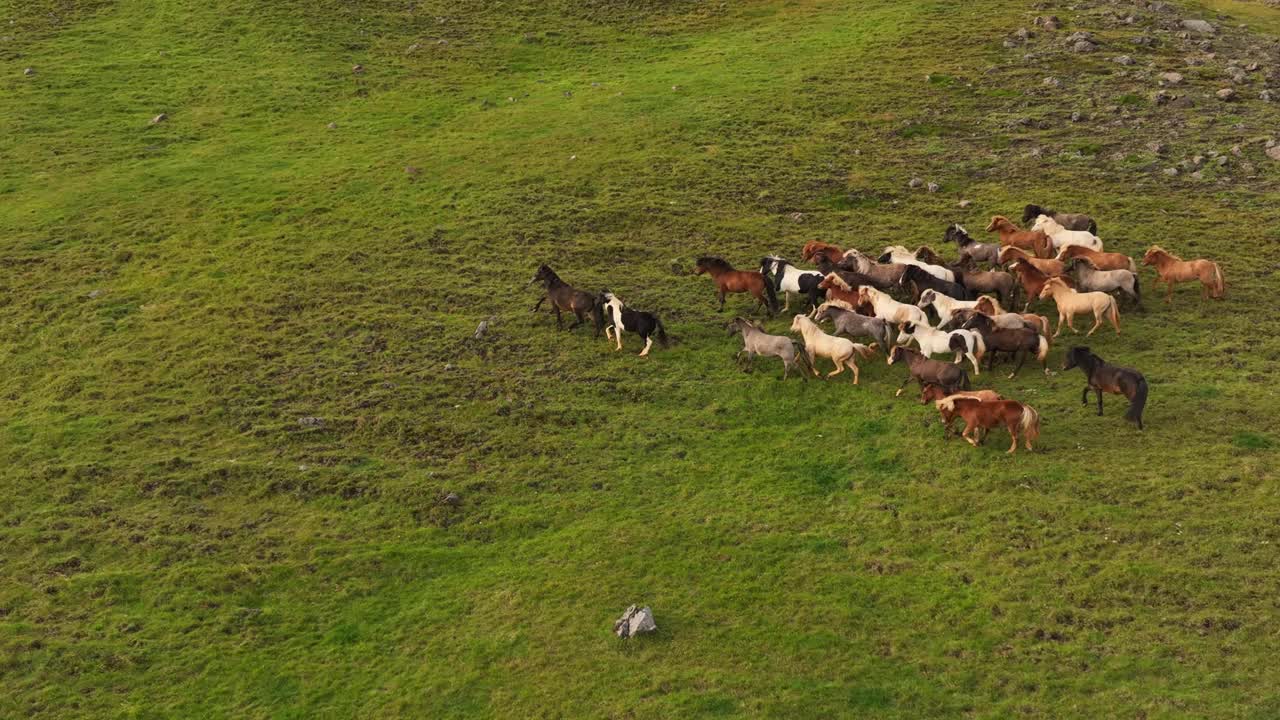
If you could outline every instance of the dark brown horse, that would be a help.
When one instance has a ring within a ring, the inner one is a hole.
[[[1075,346],[1067,352],[1063,371],[1078,367],[1086,374],[1087,383],[1082,393],[1082,404],[1088,405],[1088,391],[1093,390],[1097,395],[1098,416],[1103,415],[1102,392],[1106,392],[1122,395],[1129,399],[1130,404],[1125,416],[1126,420],[1136,423],[1139,430],[1143,430],[1142,415],[1148,393],[1148,385],[1143,375],[1136,370],[1108,364],[1084,346]]]
[[[563,328],[561,312],[571,312],[576,316],[576,320],[568,329],[572,330],[583,323],[586,313],[591,313],[595,329],[594,335],[598,337],[604,326],[603,309],[597,296],[576,289],[561,280],[551,268],[544,264],[539,267],[529,284],[541,281],[545,287],[545,292],[534,305],[530,312],[536,312],[545,300],[550,299],[558,328]]]
[[[723,311],[727,293],[750,293],[758,302],[757,307],[764,306],[771,317],[777,308],[777,298],[772,283],[767,282],[765,277],[760,271],[737,271],[726,261],[718,257],[704,256],[697,259],[695,267],[695,275],[708,274],[716,285],[719,303],[719,310]]]
[[[1028,354],[1034,353],[1044,369],[1045,375],[1049,374],[1047,367],[1047,357],[1049,349],[1048,340],[1038,332],[1027,327],[1017,328],[1008,328],[998,327],[991,317],[975,311],[962,326],[962,329],[974,330],[981,335],[987,349],[988,369],[993,366],[995,352],[1005,352],[1017,357],[1018,363],[1014,370],[1008,377],[1013,378],[1025,362]]]
[[[900,345],[894,347],[888,356],[887,363],[891,365],[897,362],[904,362],[908,365],[909,373],[894,396],[901,394],[907,383],[914,379],[923,386],[928,383],[936,384],[949,394],[962,390],[967,390],[971,387],[967,373],[958,365],[934,360],[913,349]]]

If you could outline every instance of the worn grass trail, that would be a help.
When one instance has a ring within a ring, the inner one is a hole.
[[[1184,68],[1197,43],[1167,30],[1167,15],[1115,3],[1037,11],[1019,2],[761,2],[245,3],[39,1],[3,7],[0,46],[0,439],[6,502],[0,508],[0,715],[44,717],[677,717],[722,715],[902,717],[1274,717],[1277,681],[1270,638],[1276,609],[1277,322],[1274,317],[1277,164],[1262,153],[1276,112],[1256,98],[1275,53],[1259,8],[1240,1],[1177,11],[1219,23],[1218,57]],[[991,214],[1017,215],[1026,201],[1093,213],[1109,249],[1137,255],[1151,243],[1222,262],[1229,299],[1207,304],[1185,285],[1168,308],[1144,269],[1145,311],[1122,306],[1122,336],[1101,329],[1088,344],[1109,361],[1142,369],[1152,386],[1143,434],[1123,423],[1123,400],[1108,395],[1102,419],[1079,405],[1080,373],[983,374],[976,382],[1036,406],[1045,420],[1040,451],[1006,458],[1000,433],[982,450],[942,440],[934,412],[894,393],[904,370],[863,362],[862,383],[780,381],[776,363],[739,373],[724,323],[750,306],[740,295],[718,314],[710,281],[685,274],[698,254],[716,252],[743,269],[816,238],[862,248],[940,243],[947,222],[962,221],[977,236]],[[659,312],[677,344],[642,360],[579,331],[558,334],[526,282],[541,261],[584,289],[609,288],[635,307]],[[628,603],[652,604],[661,632],[622,645],[607,630]],[[1183,68],[1195,107],[1156,106],[1154,74]],[[1227,61],[1261,61],[1234,104],[1212,101]],[[1007,50],[1001,41],[1040,12],[1057,12],[1067,26]],[[1104,45],[1090,56],[1063,52],[1062,37],[1084,28]],[[1162,171],[1213,151],[1196,178]],[[906,188],[913,175],[941,184],[937,194]],[[490,315],[493,328],[481,342],[469,336]]]

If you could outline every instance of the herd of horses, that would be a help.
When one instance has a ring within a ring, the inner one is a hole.
[[[1015,365],[1007,377],[1014,378],[1030,356],[1036,358],[1047,376],[1049,345],[1066,327],[1074,333],[1076,315],[1093,315],[1089,336],[1107,323],[1120,335],[1120,309],[1123,299],[1142,307],[1138,265],[1128,254],[1104,251],[1095,220],[1086,215],[1027,205],[1020,226],[1005,216],[993,216],[986,229],[997,242],[977,242],[959,223],[947,226],[942,240],[957,247],[958,259],[950,264],[930,247],[888,246],[877,256],[815,240],[802,247],[799,261],[815,266],[807,270],[775,254],[763,258],[757,268],[738,270],[720,256],[697,257],[693,274],[709,276],[716,290],[718,310],[723,311],[728,294],[750,294],[756,301],[754,309],[772,315],[789,309],[793,298],[802,298],[807,312],[794,315],[789,330],[801,338],[770,334],[760,322],[739,316],[726,326],[730,335],[741,335],[743,346],[737,361],[752,366],[756,355],[781,359],[784,381],[794,369],[806,381],[810,373],[821,378],[817,358],[826,358],[834,365],[827,378],[849,371],[856,386],[860,379],[859,359],[870,359],[882,348],[890,365],[901,364],[908,370],[897,395],[914,379],[921,387],[920,403],[934,402],[948,438],[957,419],[965,423],[959,435],[976,447],[982,443],[988,430],[1004,426],[1012,438],[1008,453],[1015,453],[1020,440],[1028,451],[1040,433],[1040,416],[1032,407],[989,390],[973,390],[965,361],[979,377],[984,362],[990,372],[1001,355]],[[670,339],[656,314],[632,309],[608,289],[595,294],[572,288],[544,264],[529,283],[541,283],[546,290],[533,309],[549,301],[559,329],[565,312],[576,316],[570,330],[591,319],[597,336],[602,332],[621,350],[623,332],[637,334],[644,344],[639,356],[648,356],[655,338],[665,348]],[[1139,371],[1107,363],[1087,347],[1075,346],[1066,351],[1063,370],[1079,368],[1087,378],[1081,401],[1087,406],[1089,391],[1096,393],[1097,415],[1103,415],[1102,393],[1120,394],[1130,401],[1125,417],[1140,429],[1149,386]],[[1220,266],[1208,259],[1184,260],[1156,245],[1144,253],[1141,265],[1153,267],[1158,281],[1167,285],[1167,304],[1177,283],[1199,281],[1204,298],[1224,299],[1225,283]],[[1059,318],[1051,335],[1049,318],[1031,311],[1033,303],[1051,301]]]

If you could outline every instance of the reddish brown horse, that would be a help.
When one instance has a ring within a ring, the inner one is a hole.
[[[764,306],[771,317],[777,308],[777,299],[773,284],[767,281],[763,274],[758,271],[737,271],[726,261],[718,257],[705,256],[697,258],[694,275],[709,274],[718,289],[719,310],[723,311],[727,293],[750,293],[758,302],[757,307]]]
[[[1053,257],[1054,253],[1052,241],[1047,234],[1042,231],[1035,231],[1023,230],[1007,218],[1002,216],[994,216],[987,228],[987,232],[997,232],[1001,245],[1018,247],[1032,252],[1036,257],[1045,258]]]
[[[1026,294],[1027,299],[1023,310],[1028,309],[1031,302],[1040,298],[1041,292],[1050,280],[1060,280],[1070,288],[1075,288],[1075,283],[1066,276],[1056,277],[1047,275],[1035,267],[1019,259],[1010,266],[1010,270],[1014,272],[1021,284]]]
[[[1096,270],[1128,270],[1136,273],[1137,269],[1134,260],[1128,256],[1121,253],[1107,252],[1101,252],[1079,245],[1069,245],[1062,248],[1056,259],[1066,262],[1074,258],[1083,258],[1092,264]]]
[[[1008,453],[1013,455],[1017,449],[1020,432],[1027,451],[1032,450],[1032,442],[1039,437],[1040,422],[1039,413],[1029,406],[1013,400],[985,401],[960,397],[949,397],[936,402],[941,413],[953,413],[965,421],[965,427],[961,435],[975,447],[979,446],[978,431],[1003,426],[1009,431],[1012,441]]]
[[[803,248],[801,257],[802,261],[809,262],[815,261],[819,256],[827,258],[830,262],[835,263],[840,262],[844,255],[844,250],[835,245],[814,240],[806,243]]]
[[[1205,259],[1185,261],[1157,246],[1152,246],[1144,255],[1143,264],[1154,266],[1160,281],[1167,284],[1166,302],[1171,303],[1174,286],[1179,282],[1198,280],[1202,283],[1202,298],[1224,299],[1225,295],[1225,282],[1221,269],[1215,262]]]

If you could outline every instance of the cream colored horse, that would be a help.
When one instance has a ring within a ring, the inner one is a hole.
[[[852,371],[854,384],[858,384],[860,372],[854,360],[855,354],[866,358],[874,356],[877,343],[867,346],[842,338],[827,334],[806,315],[794,315],[791,331],[800,333],[804,339],[805,349],[815,376],[819,375],[815,362],[817,356],[829,357],[834,363],[835,369],[827,377],[839,374],[846,366]]]
[[[929,325],[928,318],[925,312],[920,308],[913,305],[901,303],[884,293],[868,286],[860,286],[858,290],[860,302],[871,302],[875,316],[895,324],[908,322]]]
[[[1074,315],[1092,312],[1095,318],[1095,323],[1086,336],[1090,336],[1102,325],[1104,317],[1108,319],[1115,329],[1120,335],[1118,303],[1114,297],[1102,292],[1089,292],[1081,293],[1067,286],[1061,278],[1051,278],[1045,284],[1039,296],[1042,300],[1052,296],[1057,307],[1059,316],[1057,328],[1054,333],[1055,339],[1060,333],[1064,322],[1073,332],[1077,332],[1072,322]]]
[[[1039,230],[1049,236],[1056,251],[1068,246],[1082,246],[1100,252],[1104,249],[1102,242],[1096,235],[1088,231],[1068,230],[1052,218],[1046,215],[1039,215],[1032,227],[1032,231]]]

